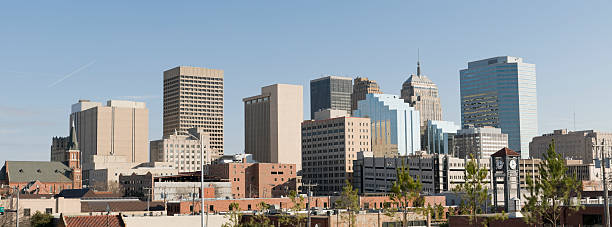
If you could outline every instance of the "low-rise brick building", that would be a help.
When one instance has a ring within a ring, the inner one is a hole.
[[[214,164],[205,166],[204,169],[206,175],[223,179],[227,179],[231,182],[232,186],[231,190],[233,198],[269,198],[287,196],[289,191],[297,189],[297,172],[295,164],[265,163],[248,163],[244,160],[241,162]]]

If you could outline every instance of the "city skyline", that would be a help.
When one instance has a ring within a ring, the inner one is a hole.
[[[41,3],[41,9],[31,9],[32,18],[19,13],[26,5],[9,5],[0,10],[0,23],[11,36],[0,36],[0,77],[5,79],[0,108],[0,160],[49,160],[50,137],[69,135],[69,105],[81,99],[100,101],[115,99],[145,102],[149,110],[149,140],[162,139],[162,79],[163,71],[181,64],[225,70],[225,128],[226,154],[243,153],[243,104],[240,99],[257,93],[262,86],[277,83],[299,84],[304,87],[304,117],[309,115],[309,81],[327,74],[350,77],[362,76],[377,81],[384,93],[399,95],[400,85],[413,70],[416,59],[416,48],[420,48],[424,73],[439,86],[445,120],[460,124],[459,72],[468,62],[498,56],[518,56],[538,66],[538,135],[562,128],[573,130],[589,129],[612,131],[611,107],[598,105],[612,97],[606,90],[612,70],[608,62],[612,32],[601,28],[612,26],[603,3],[588,5],[562,3],[553,6],[535,2],[529,9],[508,5],[506,11],[493,10],[502,3],[475,6],[467,4],[450,3],[433,12],[434,5],[416,5],[412,3],[391,3],[387,5],[360,3],[349,5],[338,3],[300,5],[281,4],[274,7],[249,3],[240,6],[212,5],[180,6],[186,13],[171,18],[159,17],[170,6],[148,5],[137,19],[132,14],[136,3],[126,3],[126,7],[118,9],[93,5]],[[486,18],[515,18],[504,22],[504,28],[496,28],[501,22],[482,20]],[[365,19],[354,12],[381,14],[378,18]],[[472,27],[471,34],[465,34],[464,24],[481,23],[481,27]],[[265,23],[277,25],[259,30],[252,28]],[[577,13],[573,15],[560,15],[570,9]],[[111,10],[117,13],[112,19],[105,13]],[[318,12],[321,19],[312,19],[312,12]],[[210,15],[199,15],[198,10],[206,10]],[[420,31],[420,37],[412,37],[413,31]],[[185,35],[169,36],[170,32],[179,32]],[[190,30],[195,25],[205,29]],[[69,13],[72,17],[61,16]]]

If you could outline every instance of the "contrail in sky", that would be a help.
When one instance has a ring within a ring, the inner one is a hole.
[[[60,79],[52,83],[48,86],[49,88],[54,86],[68,78],[72,76],[86,68],[94,64],[95,62],[95,60],[94,60],[90,62],[89,63],[82,66],[78,68],[70,73],[66,75]]]

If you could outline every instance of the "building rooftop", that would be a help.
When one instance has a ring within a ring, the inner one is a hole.
[[[491,157],[511,156],[520,156],[520,154],[510,149],[505,147],[506,148],[503,148],[493,154],[491,154]]]
[[[96,201],[90,200],[92,201],[81,201],[81,212],[106,212],[108,208],[112,212],[119,212],[142,211],[147,211],[147,202],[138,200],[102,200]],[[163,201],[149,201],[149,211],[164,211],[165,209]]]
[[[410,76],[404,83],[404,85],[411,84],[416,84],[427,85],[436,86],[427,76],[423,75],[410,75]]]
[[[0,181],[21,182],[33,182],[35,181],[46,182],[69,183],[73,181],[69,178],[73,170],[60,162],[32,161],[6,161],[4,166],[0,171]]]
[[[63,220],[66,227],[81,227],[85,226],[92,227],[124,227],[125,224],[119,215],[98,215],[96,216],[63,216]]]
[[[122,194],[118,193],[108,192],[97,192],[89,188],[85,188],[81,189],[65,189],[60,192],[57,196],[59,197],[72,198],[80,198],[84,199],[93,198],[115,198],[122,197]]]

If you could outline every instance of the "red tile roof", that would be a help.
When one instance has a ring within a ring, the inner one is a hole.
[[[78,216],[64,217],[65,225],[67,227],[121,227],[125,227],[124,223],[120,216],[116,215],[100,215],[96,216]]]
[[[520,156],[520,154],[508,148],[505,147],[491,155],[493,157],[510,156]]]

